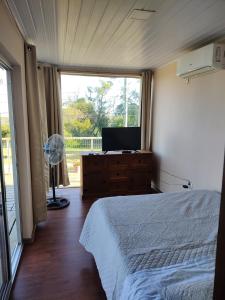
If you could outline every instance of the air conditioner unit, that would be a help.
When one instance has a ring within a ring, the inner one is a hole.
[[[218,69],[222,69],[225,68],[225,45],[213,43],[198,49],[186,54],[178,60],[177,67],[177,76],[185,78],[189,78],[204,73],[214,71]]]

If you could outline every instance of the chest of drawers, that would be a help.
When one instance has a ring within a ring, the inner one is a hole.
[[[110,196],[119,195],[141,194],[150,193],[151,191],[151,183],[153,167],[152,164],[152,152],[139,152],[137,153],[127,154],[115,153],[92,155],[82,155],[81,160],[81,193],[83,199],[91,199]]]

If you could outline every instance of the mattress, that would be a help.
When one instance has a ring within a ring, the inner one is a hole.
[[[120,299],[121,293],[125,279],[131,274],[139,271],[168,266],[174,264],[192,261],[203,258],[211,258],[215,257],[220,199],[220,193],[212,191],[201,190],[197,191],[193,191],[174,193],[166,193],[150,195],[120,196],[100,199],[93,204],[86,218],[80,238],[80,243],[94,256],[101,280],[108,299]]]

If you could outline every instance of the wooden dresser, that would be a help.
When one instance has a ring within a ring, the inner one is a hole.
[[[153,167],[152,164],[152,152],[141,152],[129,154],[124,154],[116,152],[112,153],[91,155],[86,154],[81,156],[81,191],[82,199],[92,199],[102,197],[118,195],[140,194],[151,193],[151,183]]]

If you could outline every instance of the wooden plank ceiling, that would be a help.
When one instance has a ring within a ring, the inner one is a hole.
[[[157,68],[177,58],[183,52],[225,36],[225,0],[220,0],[6,0],[19,26],[27,41],[36,45],[39,61],[53,63],[59,65],[71,66],[102,67],[136,69]],[[157,11],[146,22],[126,18],[132,9],[149,9]]]

